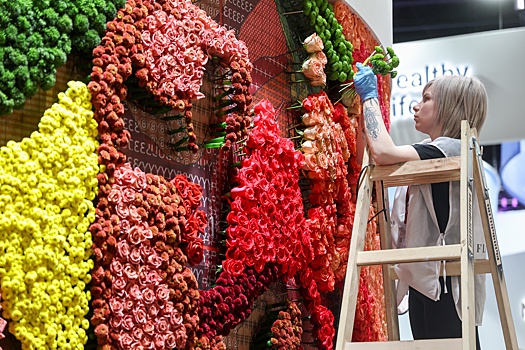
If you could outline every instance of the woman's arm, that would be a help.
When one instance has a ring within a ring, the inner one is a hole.
[[[379,165],[385,165],[414,160],[420,160],[419,156],[415,149],[410,145],[396,146],[386,129],[380,110],[379,102],[377,98],[372,98],[364,101],[363,106],[363,119],[364,123],[362,131],[366,138],[372,159]]]
[[[385,165],[414,160],[419,160],[418,152],[411,146],[396,146],[387,131],[382,117],[377,96],[377,78],[370,67],[357,63],[358,72],[354,75],[354,85],[363,102],[363,113],[364,125],[361,126],[373,159],[379,165]]]

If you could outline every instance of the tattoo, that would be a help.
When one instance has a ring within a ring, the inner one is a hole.
[[[377,140],[380,132],[380,125],[377,118],[378,118],[382,117],[376,112],[376,108],[371,106],[365,106],[364,109],[363,114],[366,127],[368,134],[372,139]]]

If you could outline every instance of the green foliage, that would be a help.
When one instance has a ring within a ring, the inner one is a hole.
[[[106,22],[114,18],[118,9],[123,8],[126,0],[1,0],[0,8],[0,115],[12,113],[13,109],[23,107],[26,98],[33,96],[40,88],[46,90],[52,88],[56,82],[56,69],[64,65],[67,59],[67,55],[74,49],[82,53],[89,53],[99,44],[106,27]]]
[[[381,46],[376,46],[373,54],[370,59],[371,66],[375,74],[379,74],[384,75],[390,74],[393,79],[397,74],[397,73],[394,69],[398,67],[399,63],[399,58],[391,47],[386,47],[386,53]]]
[[[342,82],[352,78],[353,74],[351,67],[353,60],[352,56],[353,46],[344,36],[342,31],[342,27],[338,22],[333,12],[333,6],[326,0],[305,0],[303,7],[304,14],[308,17],[311,26],[323,41],[324,45],[324,51],[328,59],[327,70],[329,80]]]

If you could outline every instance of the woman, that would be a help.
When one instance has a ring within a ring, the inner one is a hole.
[[[430,138],[414,145],[396,146],[387,132],[381,115],[377,97],[377,79],[370,67],[357,63],[358,71],[354,77],[354,84],[363,104],[364,130],[371,155],[376,164],[384,165],[415,160],[460,156],[461,120],[468,120],[470,126],[480,131],[485,120],[487,107],[487,95],[483,84],[476,78],[460,76],[442,76],[428,83],[424,88],[421,102],[413,107],[415,127],[418,131],[427,134]],[[410,323],[414,339],[459,338],[462,332],[460,299],[459,277],[440,277],[441,262],[422,262],[396,265],[396,272],[399,278],[398,289],[398,303],[409,289],[408,300]],[[407,232],[394,240],[393,245],[408,247],[430,246],[459,243],[460,236],[459,207],[459,182],[448,182],[429,185],[416,185],[410,186],[406,195],[396,195],[391,222],[396,223],[396,227],[392,227],[392,232]],[[481,324],[485,299],[485,275],[475,275],[475,297],[476,325]],[[474,205],[474,220],[475,242],[485,243],[479,216],[479,208]],[[395,218],[393,214],[401,208],[402,215],[407,217]],[[480,349],[479,341],[476,327],[477,349]],[[407,187],[398,189],[398,192],[407,191]]]

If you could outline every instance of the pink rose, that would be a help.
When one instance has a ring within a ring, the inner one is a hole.
[[[130,349],[139,350],[143,350],[145,349],[143,345],[141,343],[137,342],[134,343],[133,342],[129,348]]]
[[[124,219],[129,217],[129,208],[127,204],[128,203],[118,202],[117,201],[116,208],[116,212],[119,217]]]
[[[123,277],[118,277],[113,280],[113,287],[118,293],[119,291],[121,292],[125,290],[127,282]]]
[[[317,162],[318,164],[321,168],[326,169],[328,168],[328,158],[326,154],[321,152],[317,154]]]
[[[143,229],[143,228],[137,225],[131,227],[128,233],[129,242],[135,245],[137,245],[144,241],[144,237],[142,233]]]
[[[133,341],[132,337],[127,333],[121,333],[118,338],[118,341],[122,349],[129,349],[131,348],[135,349],[134,347],[130,347]]]
[[[169,327],[169,325],[165,317],[161,317],[157,319],[156,320],[156,328],[159,333],[165,333],[168,331]]]
[[[155,326],[152,320],[148,320],[145,324],[143,328],[145,333],[150,335],[154,335],[153,334],[155,330]]]
[[[122,259],[127,260],[130,253],[130,248],[126,241],[119,241],[117,244],[117,248],[118,254]]]
[[[137,300],[141,300],[142,298],[142,293],[139,286],[140,285],[134,284],[129,288],[128,293],[133,299]]]
[[[154,339],[154,343],[156,348],[160,349],[164,349],[165,347],[165,336],[162,334],[155,334]]]
[[[315,86],[325,86],[326,84],[326,75],[323,71],[319,76],[315,78],[310,80],[310,85]]]
[[[126,219],[122,219],[120,222],[120,229],[122,233],[127,233],[130,227],[130,224],[128,220]]]
[[[109,325],[110,323],[111,328],[115,329],[119,329],[122,323],[123,317],[114,315],[114,316],[110,318]]]
[[[121,201],[122,193],[122,189],[120,185],[114,184],[109,194],[108,195],[108,200],[112,203],[118,203]]]
[[[167,347],[167,348],[171,349],[175,348],[177,344],[175,334],[174,334],[171,332],[167,334],[165,339],[165,343]]]
[[[152,304],[156,299],[155,293],[151,287],[146,287],[142,292],[143,301],[147,304]]]
[[[135,328],[135,324],[131,315],[125,315],[122,321],[122,326],[125,330],[130,331]]]
[[[143,324],[146,322],[147,318],[147,314],[145,309],[142,305],[134,310],[134,319],[136,323]]]
[[[112,313],[118,316],[123,316],[123,304],[121,299],[116,297],[115,297],[111,299],[110,299],[109,303]]]
[[[157,297],[159,300],[165,301],[168,301],[170,295],[169,290],[166,286],[162,285],[158,287],[157,287],[156,291]]]
[[[172,311],[170,316],[172,325],[182,325],[183,321],[183,316],[178,310],[174,308]]]
[[[147,273],[145,282],[147,283],[156,284],[162,281],[162,277],[155,271],[148,271]]]
[[[140,248],[133,248],[129,257],[130,262],[134,264],[138,264],[140,263],[142,259],[141,252],[139,249]]]
[[[311,54],[308,59],[303,62],[302,69],[303,73],[308,79],[316,81],[321,80],[326,82],[326,76],[324,72],[324,65],[322,62],[323,57],[319,58],[316,54]]]
[[[155,268],[159,268],[162,264],[163,260],[157,253],[153,253],[152,255],[148,256],[148,263],[155,267]]]
[[[133,339],[137,340],[138,341],[142,340],[144,336],[144,332],[143,332],[142,328],[138,327],[135,327],[132,331],[132,335]]]
[[[138,273],[136,269],[133,265],[129,264],[126,264],[124,268],[124,275],[128,278],[133,280],[138,278]]]
[[[148,314],[153,318],[154,318],[158,315],[159,311],[160,311],[158,306],[156,306],[158,305],[154,303],[148,306]]]
[[[307,52],[310,53],[322,51],[324,49],[324,45],[322,39],[315,33],[314,33],[304,40],[304,47]]]
[[[135,198],[136,191],[133,188],[129,187],[123,187],[120,194],[123,201],[128,202],[132,202]]]
[[[111,262],[110,266],[110,270],[115,276],[122,277],[123,267],[123,266],[119,260],[117,259],[113,259]]]

